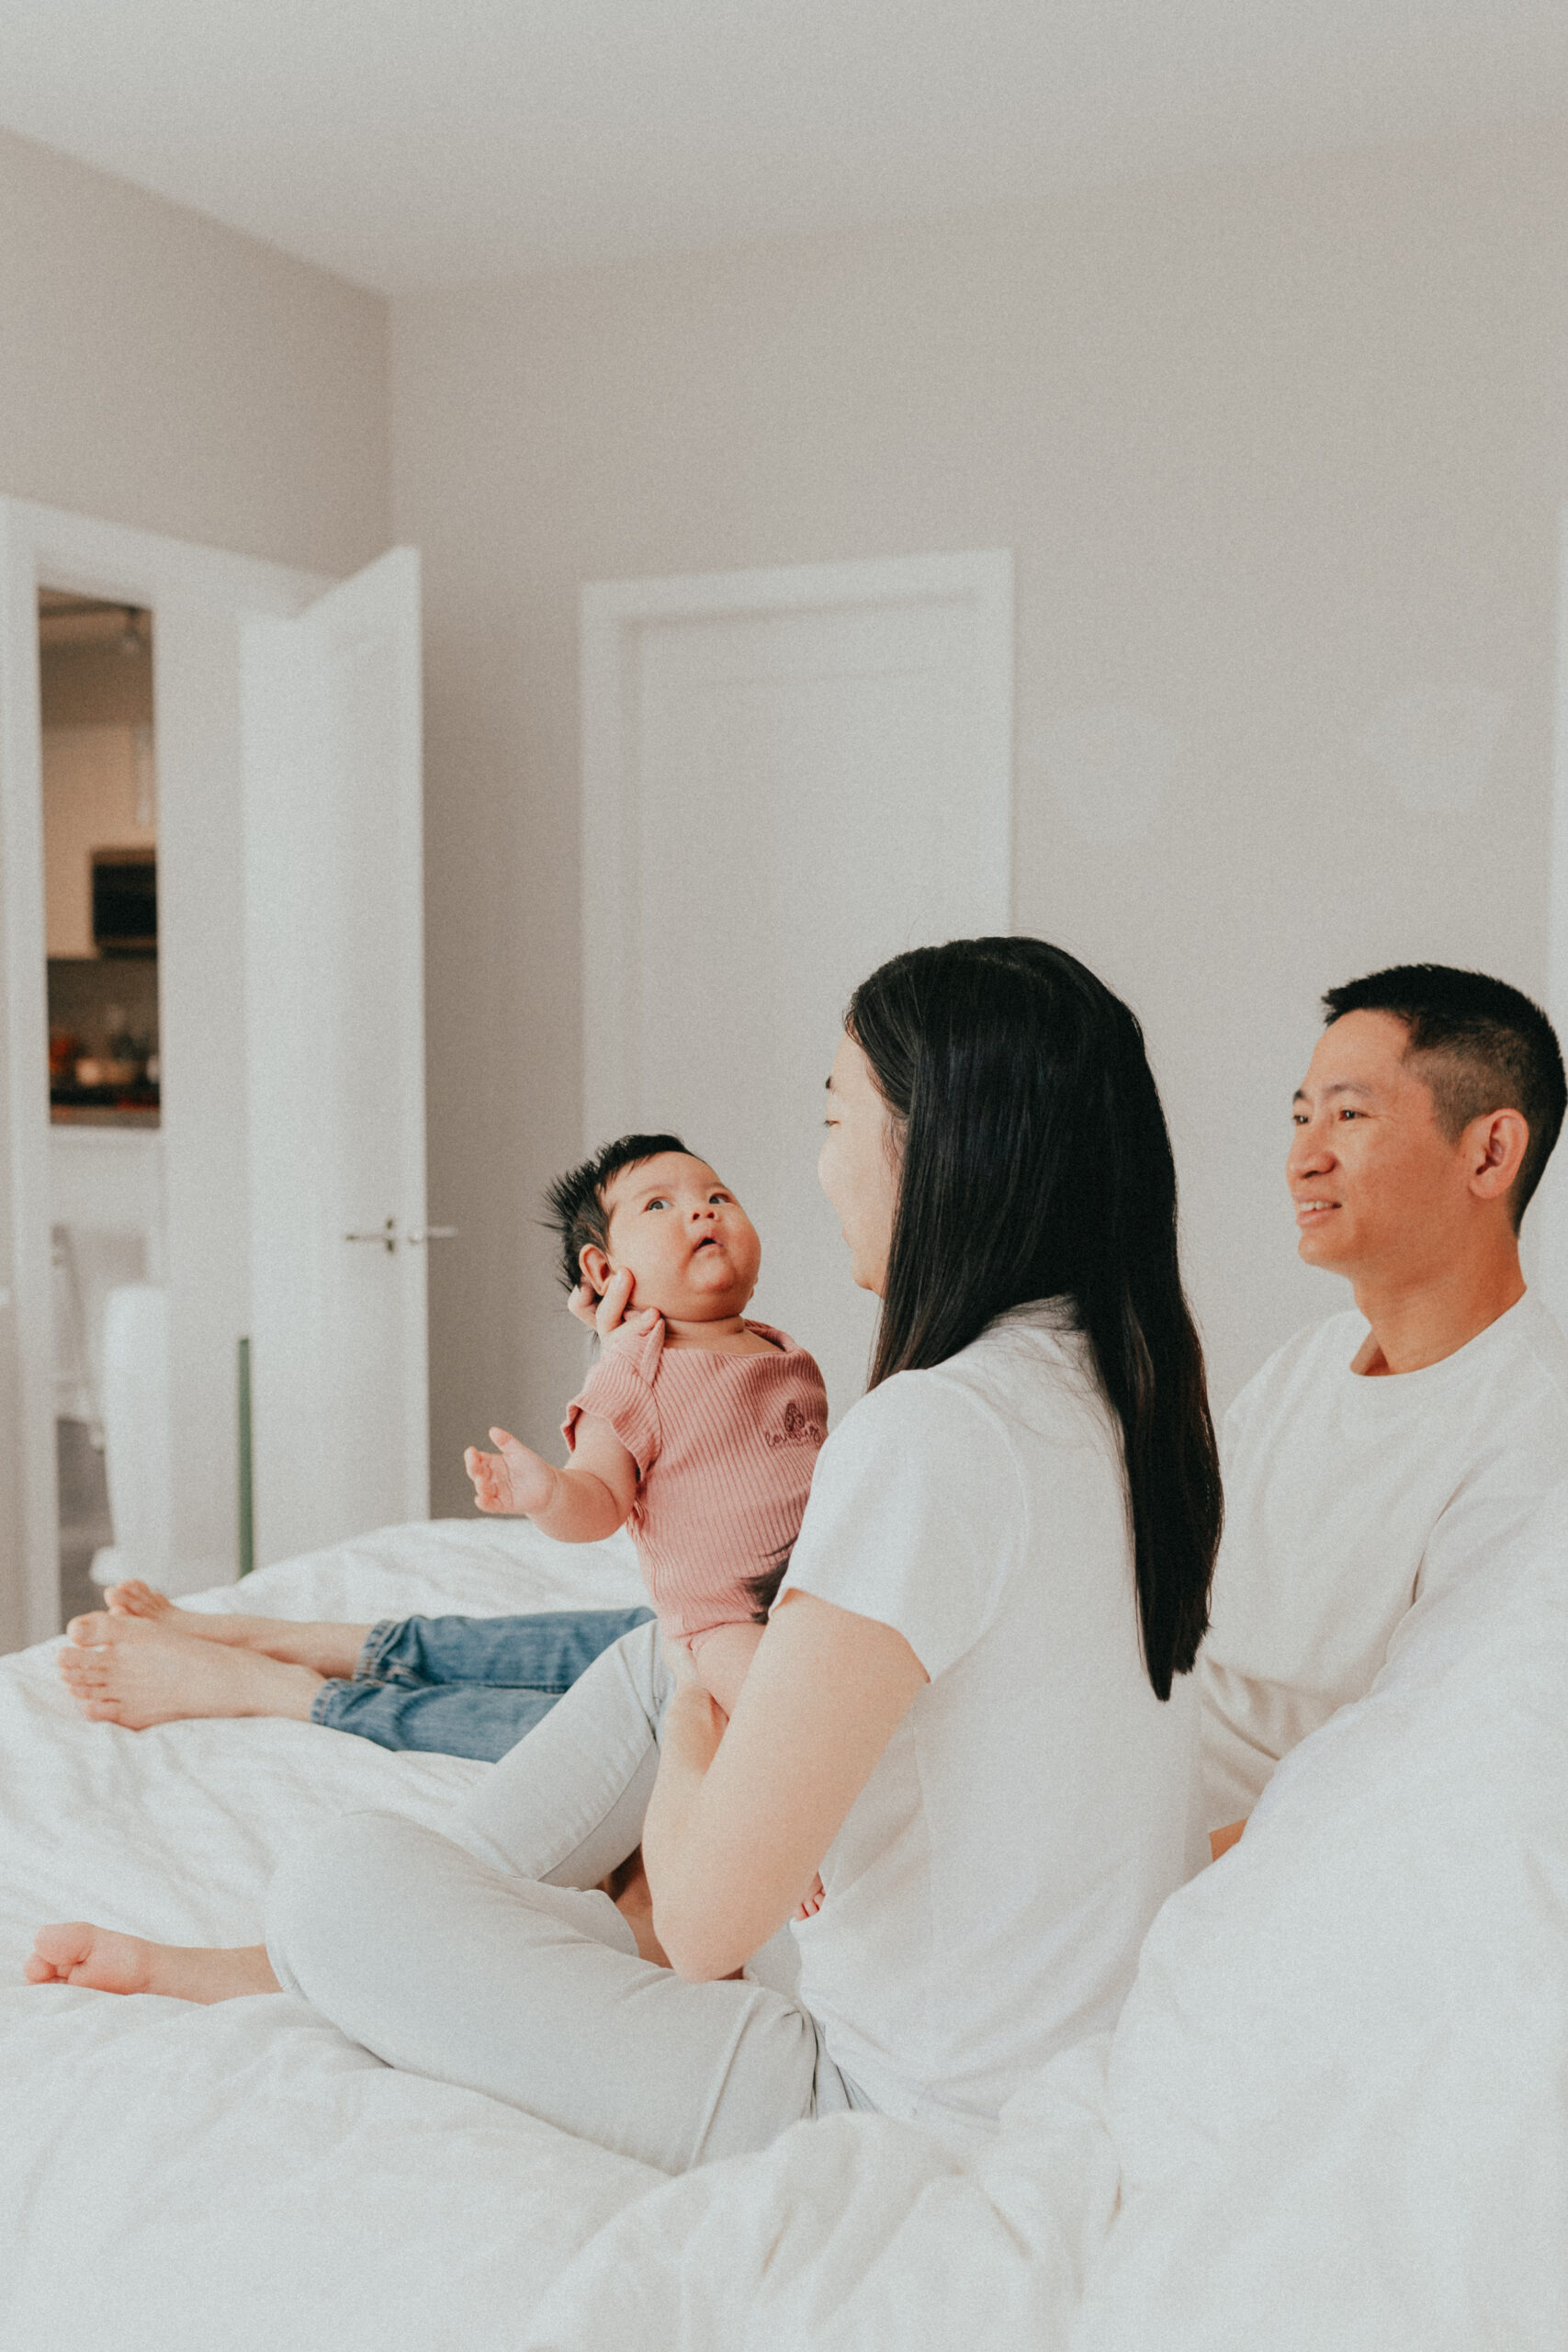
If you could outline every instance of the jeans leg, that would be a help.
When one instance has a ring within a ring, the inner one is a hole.
[[[556,1611],[498,1619],[451,1617],[395,1620],[375,1628],[354,1679],[333,1679],[322,1686],[310,1719],[395,1750],[423,1750],[496,1762],[530,1732],[601,1653],[629,1631],[651,1622],[651,1611],[634,1609],[611,1611]]]
[[[355,1675],[378,1681],[499,1685],[558,1695],[570,1687],[600,1653],[653,1615],[647,1607],[613,1611],[557,1611],[488,1618],[457,1616],[414,1617],[376,1627]]]

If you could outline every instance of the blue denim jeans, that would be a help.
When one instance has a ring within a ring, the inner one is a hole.
[[[456,1616],[383,1621],[372,1627],[352,1679],[328,1679],[312,1706],[311,1720],[395,1749],[419,1749],[490,1761],[500,1759],[544,1717],[600,1653],[653,1615],[646,1607],[617,1611],[551,1611],[525,1616],[478,1618]]]

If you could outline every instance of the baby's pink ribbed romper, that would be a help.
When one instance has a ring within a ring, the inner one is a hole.
[[[562,1430],[570,1447],[582,1412],[605,1419],[635,1460],[640,1482],[628,1522],[655,1611],[671,1638],[694,1644],[722,1624],[756,1619],[752,1580],[781,1569],[799,1531],[818,1453],[827,1434],[827,1402],[822,1375],[813,1358],[779,1329],[749,1319],[746,1328],[771,1342],[778,1352],[739,1356],[695,1347],[668,1349],[661,1318],[644,1339],[608,1344],[582,1389],[568,1408]]]

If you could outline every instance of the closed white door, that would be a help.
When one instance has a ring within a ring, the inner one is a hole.
[[[257,1562],[274,1560],[388,1523],[429,1515],[423,1035],[420,605],[418,555],[399,548],[324,595],[295,620],[254,622],[247,632],[244,667],[247,1054],[252,1210],[252,1363]]]
[[[673,1128],[736,1187],[763,1238],[763,1269],[752,1312],[790,1330],[822,1363],[835,1416],[862,1393],[875,1305],[852,1289],[836,1219],[815,1182],[825,1081],[856,981],[901,948],[1010,929],[1011,680],[1010,559],[989,553],[597,586],[584,592],[586,1129],[589,1148],[623,1130]]]

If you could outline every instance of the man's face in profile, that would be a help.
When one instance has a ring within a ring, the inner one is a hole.
[[[1431,1091],[1404,1057],[1409,1035],[1404,1023],[1388,1012],[1359,1011],[1343,1015],[1322,1034],[1292,1107],[1295,1131],[1287,1163],[1287,1178],[1296,1208],[1300,1255],[1306,1262],[1352,1277],[1388,1273],[1407,1281],[1443,1271],[1459,1241],[1457,1221],[1469,1202],[1464,1136],[1449,1139],[1438,1123]]]

